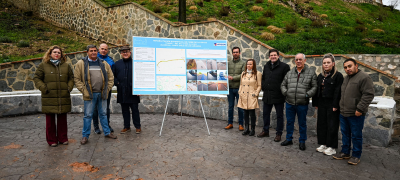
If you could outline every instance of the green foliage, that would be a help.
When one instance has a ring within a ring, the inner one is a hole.
[[[0,37],[0,43],[11,43],[12,42],[11,38],[10,38],[6,36],[2,37]]]
[[[285,25],[286,31],[288,33],[295,33],[297,30],[298,26],[296,20],[293,20]]]
[[[29,42],[22,40],[18,42],[17,47],[29,47],[30,46]]]
[[[261,17],[257,19],[254,23],[260,26],[266,26],[267,24],[267,18],[263,17]]]
[[[319,20],[314,20],[313,22],[312,20],[311,26],[316,28],[320,28],[324,26],[324,25],[323,21]]]

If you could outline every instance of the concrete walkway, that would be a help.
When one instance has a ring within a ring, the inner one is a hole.
[[[230,179],[341,179],[400,179],[400,157],[398,144],[385,148],[364,145],[363,153],[360,164],[356,166],[348,165],[346,160],[334,160],[330,157],[316,152],[316,137],[309,137],[306,151],[299,151],[297,139],[293,146],[283,147],[273,141],[273,133],[271,129],[271,137],[262,139],[254,137],[244,136],[237,129],[238,125],[234,123],[234,129],[224,131],[225,121],[208,120],[211,136],[207,134],[204,119],[195,117],[183,117],[183,124],[180,123],[180,116],[168,115],[164,126],[162,138],[158,136],[163,115],[141,114],[143,134],[136,135],[133,131],[126,134],[120,134],[123,122],[121,114],[111,114],[112,121],[110,125],[116,130],[117,140],[105,139],[103,135],[91,134],[88,145],[80,145],[83,114],[68,114],[68,121],[70,144],[51,147],[47,145],[45,135],[45,117],[42,113],[35,115],[1,118],[0,123],[0,179],[10,180],[15,179],[135,179]],[[256,133],[260,132],[262,128],[257,127]],[[295,132],[295,140],[299,132]]]

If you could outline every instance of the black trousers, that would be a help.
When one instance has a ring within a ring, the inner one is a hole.
[[[284,126],[283,113],[284,107],[284,103],[274,104],[270,104],[264,103],[263,106],[263,118],[264,124],[263,131],[265,132],[269,132],[270,124],[270,117],[271,111],[274,105],[276,110],[277,120],[276,135],[282,135],[283,130]]]
[[[318,144],[322,145],[326,145],[328,147],[337,148],[338,146],[338,132],[340,120],[339,118],[340,112],[340,108],[333,112],[333,107],[319,106],[318,108],[317,129],[317,134]]]
[[[99,117],[97,107],[96,105],[95,108],[93,112],[93,125],[95,129],[99,129]],[[107,103],[107,118],[109,127],[111,128],[110,123],[110,108],[111,92],[113,91],[110,91],[108,96]]]
[[[121,103],[122,115],[123,115],[124,123],[124,128],[130,128],[130,116],[132,110],[132,118],[134,127],[137,129],[141,128],[140,120],[140,116],[138,107],[138,103]]]
[[[250,115],[251,122],[251,126],[255,126],[257,124],[255,124],[256,122],[255,109],[250,109],[248,110],[244,110],[244,118],[246,126],[248,123],[249,125],[249,117]]]

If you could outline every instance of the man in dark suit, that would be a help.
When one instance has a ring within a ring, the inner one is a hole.
[[[132,60],[130,48],[128,46],[124,46],[120,48],[120,52],[123,58],[119,60],[115,63],[113,67],[114,79],[114,85],[117,86],[117,103],[120,103],[122,111],[124,122],[124,128],[121,132],[121,134],[131,131],[130,124],[130,113],[131,115],[130,108],[132,112],[132,117],[133,123],[136,129],[137,134],[141,133],[140,115],[139,112],[138,105],[140,102],[140,98],[136,95],[132,95],[132,72],[133,74],[132,67]]]
[[[280,86],[286,74],[290,69],[289,65],[285,63],[280,61],[279,56],[279,51],[275,49],[271,49],[269,52],[269,57],[270,61],[267,62],[264,66],[262,78],[263,102],[263,116],[264,124],[263,131],[256,136],[260,138],[263,137],[269,137],[270,118],[272,107],[275,106],[277,118],[276,136],[274,140],[276,142],[280,142],[284,124],[283,119],[283,111],[284,107],[285,97],[281,92]]]

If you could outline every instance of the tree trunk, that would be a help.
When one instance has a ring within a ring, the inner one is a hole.
[[[178,21],[184,23],[186,23],[186,0],[179,0],[179,16]]]

